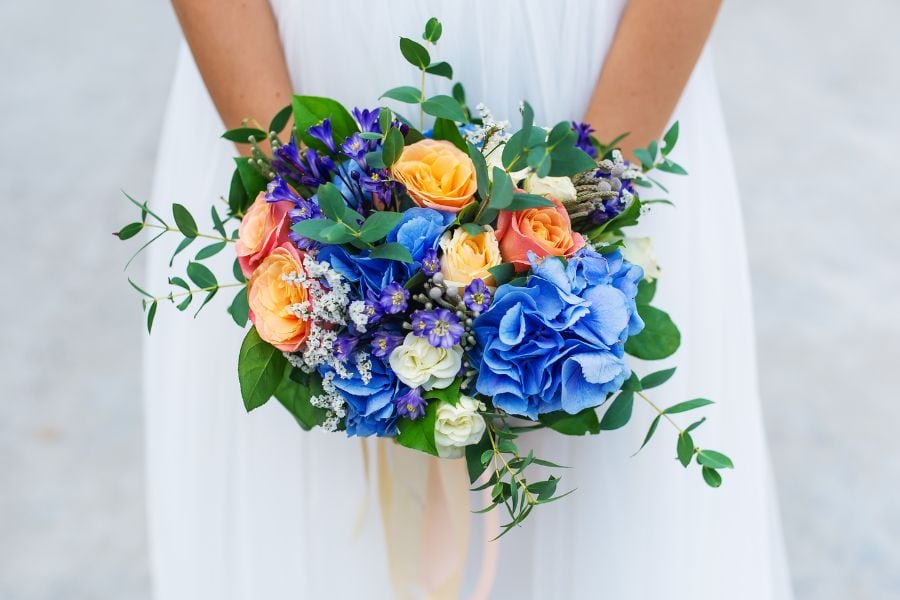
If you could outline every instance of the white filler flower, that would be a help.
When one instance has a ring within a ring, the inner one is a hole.
[[[483,404],[468,396],[462,395],[456,405],[445,402],[441,403],[437,410],[436,415],[434,435],[438,453],[441,458],[461,458],[465,452],[465,447],[479,442],[485,430],[486,425],[483,416],[477,411],[485,409]]]
[[[417,336],[410,332],[406,337],[403,343],[393,350],[389,358],[389,362],[392,369],[403,383],[411,388],[420,387],[425,390],[446,388],[450,385],[461,369],[463,351],[461,347],[457,345],[448,349],[438,348],[431,345],[426,338]]]

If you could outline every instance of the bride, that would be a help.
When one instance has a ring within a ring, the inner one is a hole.
[[[460,557],[451,545],[432,549],[433,555],[390,564],[370,462],[359,443],[321,432],[304,433],[276,402],[246,415],[238,392],[235,362],[242,335],[219,304],[194,321],[160,317],[146,347],[144,367],[150,547],[155,595],[159,599],[398,598],[571,598],[733,600],[791,597],[758,400],[749,284],[739,204],[709,56],[703,50],[719,0],[556,0],[317,1],[313,0],[173,0],[190,49],[181,52],[162,136],[152,201],[158,206],[179,201],[195,212],[227,192],[234,148],[218,136],[250,116],[265,124],[296,92],[333,97],[348,106],[377,107],[380,92],[413,76],[396,48],[398,35],[415,36],[429,17],[437,16],[445,26],[438,53],[453,64],[472,104],[483,102],[500,118],[516,118],[519,101],[528,99],[542,124],[582,115],[604,141],[628,130],[627,149],[645,145],[677,117],[683,128],[675,159],[690,170],[691,177],[668,181],[676,208],[662,207],[642,221],[664,263],[657,301],[681,326],[684,342],[674,361],[680,369],[665,390],[671,403],[700,395],[715,399],[703,440],[729,452],[737,467],[717,491],[671,463],[675,445],[658,436],[642,454],[631,458],[644,432],[640,426],[587,438],[533,435],[539,454],[573,467],[562,480],[578,492],[541,510],[539,515],[495,543],[483,544],[479,535]],[[426,571],[442,561],[458,561],[466,570],[459,587],[437,593]],[[152,246],[148,276],[157,282],[168,275],[169,247]],[[634,421],[650,423],[651,413],[636,412]],[[425,523],[441,518],[423,506]],[[392,573],[399,573],[407,584],[398,587]],[[224,257],[220,272],[231,272]]]

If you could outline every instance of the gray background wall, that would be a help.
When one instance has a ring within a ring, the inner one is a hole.
[[[0,351],[0,599],[148,598],[150,581],[146,563],[139,384],[140,328],[137,301],[121,275],[127,251],[108,234],[133,214],[117,193],[119,187],[147,195],[156,143],[178,42],[177,27],[167,3],[102,0],[7,2],[0,3],[0,55],[5,70],[0,92],[3,142],[0,146],[0,256],[4,267],[0,311],[4,318]],[[801,600],[900,598],[900,442],[895,431],[900,412],[892,377],[900,354],[900,274],[896,262],[900,249],[896,143],[900,130],[900,44],[896,37],[900,6],[890,0],[763,2],[727,3],[715,33],[716,63],[743,196],[754,281],[762,391],[795,588]]]

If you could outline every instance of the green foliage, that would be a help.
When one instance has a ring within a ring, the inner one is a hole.
[[[308,374],[287,364],[284,370],[282,378],[273,394],[280,403],[290,412],[302,429],[307,431],[324,422],[327,413],[324,409],[312,406],[309,398],[323,393],[321,379],[318,373]]]
[[[515,193],[511,201],[505,210],[512,211],[519,211],[531,208],[535,208],[555,206],[552,201],[542,196],[525,193]]]
[[[393,242],[383,244],[372,250],[369,256],[372,258],[382,258],[412,264],[414,261],[408,249],[400,243]]]
[[[247,158],[239,157],[234,159],[237,166],[240,182],[246,194],[245,204],[238,213],[243,214],[256,198],[260,192],[264,192],[269,181],[264,177],[252,166]]]
[[[720,452],[707,449],[702,449],[697,451],[697,460],[699,464],[713,469],[730,468],[734,467],[732,460],[727,456]]]
[[[662,149],[662,153],[665,157],[673,151],[678,140],[679,132],[679,122],[676,120],[664,135],[663,139],[664,143],[664,148]]]
[[[632,356],[646,360],[659,360],[672,355],[680,345],[681,337],[678,329],[668,314],[661,310],[646,304],[637,304],[638,313],[646,325],[638,335],[629,337],[625,344],[625,351]]]
[[[270,123],[268,131],[276,134],[280,134],[286,126],[290,119],[293,109],[291,105],[288,105],[283,108],[275,115]]]
[[[217,285],[217,279],[210,269],[201,263],[193,262],[189,262],[186,269],[188,276],[192,282],[201,288],[209,288]]]
[[[181,233],[187,238],[193,238],[197,236],[198,230],[195,220],[187,208],[180,204],[176,203],[172,205],[173,215],[176,225]]]
[[[557,432],[567,435],[576,436],[582,436],[588,434],[598,434],[601,430],[601,425],[594,408],[587,408],[575,414],[570,414],[563,411],[556,411],[539,415],[539,421],[543,424]]]
[[[292,226],[292,231],[306,238],[328,244],[340,244],[347,243],[355,239],[353,232],[346,225],[327,218],[311,219],[298,222]]]
[[[493,452],[487,432],[485,433],[477,444],[470,445],[465,448],[465,455],[470,483],[474,484],[479,477],[484,473],[487,467],[480,458],[486,453],[491,456]]]
[[[632,413],[634,398],[634,392],[630,391],[621,391],[613,400],[609,407],[604,414],[600,422],[600,429],[605,430],[613,430],[618,429],[627,424],[631,417]]]
[[[384,211],[372,213],[366,220],[360,231],[360,236],[365,242],[374,243],[383,239],[400,221],[403,217],[403,213]]]
[[[469,156],[473,162],[475,168],[478,194],[483,201],[488,197],[490,190],[490,180],[488,174],[486,160],[480,149],[475,146],[471,142],[467,142],[467,147]]]
[[[220,252],[227,244],[227,242],[223,241],[221,242],[216,242],[212,244],[206,246],[199,251],[198,252],[195,257],[195,260],[204,260],[209,258]]]
[[[493,183],[491,187],[491,193],[488,202],[488,207],[497,210],[501,210],[507,208],[513,200],[514,190],[514,185],[509,174],[502,169],[495,166],[493,169]]]
[[[319,124],[326,118],[331,120],[333,137],[338,145],[358,130],[358,126],[349,112],[338,102],[332,99],[323,97],[295,95],[292,101],[295,128],[299,136],[307,146],[314,147],[317,151],[328,152],[327,148],[320,142],[307,133],[308,129]]]
[[[434,438],[434,429],[437,409],[440,402],[435,401],[427,404],[424,416],[416,420],[406,419],[400,419],[398,426],[397,442],[403,446],[433,455],[438,456],[437,450]]]
[[[676,451],[679,462],[686,468],[690,463],[693,457],[695,450],[694,442],[689,433],[685,432],[681,432],[679,435],[677,440]]]
[[[424,101],[421,90],[418,88],[411,86],[399,86],[391,89],[385,92],[380,98],[387,98],[410,104],[418,104]]]
[[[722,482],[722,478],[720,474],[715,469],[705,466],[702,469],[702,475],[705,482],[711,487],[716,488],[720,487]]]
[[[133,237],[139,233],[144,228],[144,224],[141,222],[135,222],[127,225],[121,228],[120,231],[115,234],[119,239],[124,241]]]
[[[668,408],[663,411],[664,414],[675,414],[685,412],[713,404],[713,401],[701,398],[697,398],[679,403]]]
[[[342,218],[346,205],[343,197],[341,193],[333,183],[328,183],[319,187],[317,191],[317,199],[324,215],[334,222],[338,221]]]
[[[422,109],[425,113],[435,117],[442,118],[457,122],[465,122],[467,119],[463,108],[455,99],[450,96],[442,95],[436,95],[426,100],[422,105]]]
[[[428,42],[435,43],[440,39],[442,32],[442,24],[437,18],[431,17],[426,23],[423,35],[423,39]]]
[[[387,131],[382,148],[382,159],[385,167],[389,167],[395,163],[402,153],[404,146],[404,139],[402,134],[399,129],[392,127]]]
[[[401,53],[406,60],[411,64],[416,67],[423,70],[428,67],[431,61],[428,50],[423,46],[417,42],[408,38],[401,37],[399,43]]]
[[[458,128],[455,123],[447,119],[437,118],[433,128],[433,138],[439,140],[444,140],[449,141],[464,152],[469,152],[465,141],[460,133]]]
[[[645,390],[660,386],[669,380],[674,374],[677,368],[673,367],[673,368],[663,370],[652,373],[640,379],[641,389]]]
[[[248,412],[266,403],[281,383],[287,362],[281,351],[261,339],[256,331],[255,327],[251,327],[246,335],[239,352],[238,373],[241,392],[245,407]]]
[[[516,276],[515,265],[511,263],[502,263],[488,269],[494,278],[497,286],[499,286],[509,282]]]
[[[643,279],[638,283],[638,292],[635,300],[637,304],[649,304],[655,295],[657,284],[657,279],[650,281]]]
[[[449,79],[453,79],[453,71],[451,65],[444,61],[433,63],[426,68],[424,72]]]
[[[460,399],[461,393],[461,386],[462,380],[458,378],[445,388],[428,390],[423,393],[423,398],[430,401],[434,401],[445,402],[452,405],[457,405]]]
[[[249,306],[248,302],[247,287],[245,286],[240,289],[234,297],[232,302],[227,310],[237,325],[242,328],[245,327],[248,321]]]
[[[152,331],[152,328],[158,306],[158,301],[154,299],[150,304],[147,313],[147,329],[149,335]]]
[[[267,139],[267,133],[257,128],[243,127],[242,127],[226,131],[221,137],[232,142],[243,144],[248,144],[254,141],[258,142]]]

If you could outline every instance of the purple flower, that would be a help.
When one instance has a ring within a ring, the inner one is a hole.
[[[464,302],[468,308],[478,315],[489,307],[491,299],[491,294],[489,290],[482,279],[476,278],[466,287],[463,296]]]
[[[578,137],[576,142],[576,146],[593,158],[596,158],[597,151],[591,140],[591,135],[595,130],[587,123],[577,123],[573,121],[572,124],[572,130],[575,131]]]
[[[347,360],[355,348],[358,342],[358,338],[346,335],[341,335],[336,338],[333,348],[333,354],[335,358],[342,362]]]
[[[320,141],[333,153],[337,151],[332,134],[332,127],[330,119],[326,118],[319,125],[310,127],[308,128],[307,133],[312,137]]]
[[[371,324],[375,323],[383,317],[384,313],[378,297],[372,290],[368,290],[366,294],[366,300],[364,301],[365,307],[365,311],[364,311],[368,318],[367,324]]]
[[[422,396],[419,388],[412,388],[410,391],[394,399],[394,402],[398,415],[414,420],[420,418],[425,415],[425,408],[427,403]]]
[[[405,311],[407,307],[410,294],[403,286],[395,282],[386,286],[381,293],[378,301],[380,306],[384,313],[389,314],[396,314]]]
[[[283,178],[276,176],[272,181],[267,184],[266,199],[267,202],[289,201],[295,203],[303,200],[288,184]]]
[[[436,249],[428,248],[425,252],[421,262],[423,272],[428,276],[432,276],[439,272],[441,268],[441,266]]]
[[[376,108],[371,110],[365,109],[354,108],[352,112],[354,117],[359,125],[361,131],[364,132],[381,133],[379,122],[380,109]]]
[[[368,141],[362,138],[358,132],[355,132],[342,143],[341,150],[346,156],[362,164],[366,154],[369,150],[369,146]]]
[[[380,331],[374,335],[371,344],[372,354],[379,358],[385,358],[398,346],[402,343],[404,337],[385,331]]]
[[[416,311],[413,315],[413,333],[418,336],[427,336],[429,342],[432,346],[440,348],[450,348],[459,342],[465,331],[457,316],[447,309],[441,308],[431,311]]]

